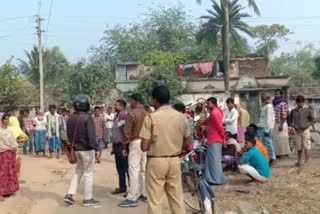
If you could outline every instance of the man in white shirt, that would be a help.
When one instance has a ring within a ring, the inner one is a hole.
[[[107,148],[107,146],[110,142],[111,143],[112,130],[114,118],[115,118],[115,114],[113,113],[112,112],[112,107],[108,107],[107,109],[107,113],[105,115],[105,119],[104,117],[106,124],[106,144],[105,144]]]
[[[258,137],[262,142],[267,149],[270,160],[271,165],[275,164],[276,157],[274,149],[272,142],[272,136],[271,136],[275,123],[275,119],[274,108],[272,104],[270,102],[270,97],[266,96],[267,95],[262,95],[261,98],[262,105],[259,122],[257,125],[258,129],[257,133]]]
[[[225,126],[225,131],[231,133],[233,138],[236,139],[237,139],[238,129],[238,120],[239,114],[235,107],[234,100],[233,98],[228,98],[226,102],[228,108],[225,112],[224,115],[223,122]]]

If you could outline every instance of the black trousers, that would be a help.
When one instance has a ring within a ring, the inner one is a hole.
[[[116,168],[118,173],[119,179],[119,188],[124,191],[128,190],[127,189],[126,182],[126,176],[128,176],[128,157],[123,157],[122,155],[122,151],[123,145],[121,144],[113,144],[113,149],[115,157]],[[129,180],[129,177],[128,178]]]

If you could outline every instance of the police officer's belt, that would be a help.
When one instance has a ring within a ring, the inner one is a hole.
[[[170,158],[179,157],[180,154],[175,154],[177,155],[170,155],[156,156],[149,156],[148,154],[147,158]]]

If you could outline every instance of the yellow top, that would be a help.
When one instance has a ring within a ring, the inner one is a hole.
[[[19,139],[20,140],[27,140],[28,138],[28,136],[21,130],[18,119],[16,118],[18,117],[11,116],[9,120],[9,123],[8,128],[10,128],[10,129],[13,133],[14,138],[17,140]]]
[[[150,140],[150,148],[147,155],[154,156],[170,156],[179,154],[181,151],[183,143],[185,137],[189,137],[191,134],[191,132],[188,120],[184,114],[178,112],[169,106],[164,106],[159,108],[156,112],[152,113],[145,118],[140,134],[140,137],[144,139]]]
[[[241,127],[245,127],[249,126],[250,122],[250,116],[247,110],[246,110],[242,108],[240,108],[241,114],[240,112],[241,116]]]

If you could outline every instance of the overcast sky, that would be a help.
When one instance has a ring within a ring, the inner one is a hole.
[[[48,26],[50,10],[51,0],[41,0],[41,16],[45,19],[43,22],[43,27],[46,32],[44,35],[44,43],[46,47],[59,46],[68,59],[72,62],[87,56],[89,47],[98,45],[106,25],[111,26],[118,23],[125,24],[141,20],[143,14],[147,12],[147,8],[162,5],[167,7],[176,6],[179,1],[171,0],[72,0],[53,0],[51,16]],[[320,5],[320,0],[309,0],[305,1],[297,0],[256,0],[263,16],[259,17],[255,16],[247,20],[250,25],[267,24],[273,24],[275,23],[284,24],[295,33],[288,38],[291,40],[281,43],[281,47],[278,53],[283,52],[292,51],[300,47],[299,41],[303,44],[311,43],[317,46],[320,44],[320,17],[319,13]],[[35,18],[33,17],[38,11],[38,0],[0,0],[0,64],[3,64],[5,60],[13,56],[15,60],[19,58],[25,58],[24,50],[30,50],[34,44],[37,44],[37,39],[35,33]],[[204,14],[206,9],[210,8],[210,0],[204,0],[201,6],[197,5],[195,0],[185,0],[182,1],[190,15],[196,18]],[[242,0],[243,5],[246,5],[246,1]]]

